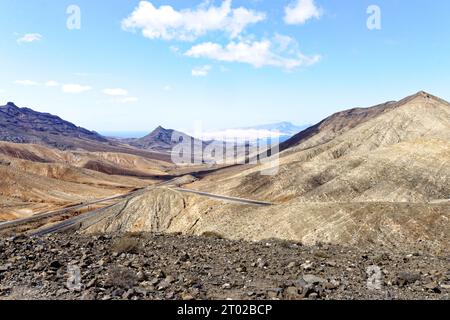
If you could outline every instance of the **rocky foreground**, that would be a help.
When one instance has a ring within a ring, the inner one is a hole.
[[[119,299],[181,299],[185,300],[204,299],[450,299],[450,257],[435,257],[419,252],[393,253],[379,248],[366,250],[325,245],[307,247],[300,244],[273,240],[255,243],[233,241],[217,238],[214,234],[204,237],[192,237],[177,235],[143,234],[135,235],[106,235],[86,237],[73,234],[62,234],[39,238],[18,237],[0,239],[0,299],[96,299],[100,300]]]

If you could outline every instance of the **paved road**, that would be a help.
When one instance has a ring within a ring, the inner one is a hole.
[[[38,231],[31,233],[31,236],[41,236],[45,235],[66,230],[76,226],[87,220],[92,218],[101,213],[105,211],[104,210],[109,208],[117,204],[116,203],[109,206],[93,211],[83,214],[73,218],[70,218],[62,222],[56,224],[50,227],[44,228]],[[141,193],[147,192],[151,190],[171,183],[177,179],[171,179],[173,180],[166,181],[147,188],[139,189],[126,195],[122,195],[121,198],[124,200],[128,200],[136,196]]]
[[[174,190],[185,193],[189,193],[198,195],[203,196],[214,199],[223,200],[223,201],[237,203],[250,205],[265,206],[272,206],[273,204],[274,203],[260,201],[241,198],[236,197],[232,197],[214,194],[206,192],[198,191],[190,189],[180,188],[171,188]]]
[[[98,210],[92,211],[82,215],[72,218],[66,220],[62,222],[58,223],[53,226],[45,228],[41,230],[34,232],[31,233],[31,236],[35,236],[37,237],[56,232],[60,232],[71,228],[79,224],[80,224],[87,219],[91,218],[95,216],[101,212],[103,210],[111,207],[115,205],[116,204],[114,204]]]
[[[52,212],[20,220],[9,222],[5,224],[0,224],[0,229],[4,228],[28,223],[38,221],[41,219],[50,217],[66,213],[70,210],[77,209],[100,203],[119,199],[128,200],[136,196],[140,193],[146,192],[152,189],[164,186],[169,186],[170,189],[185,193],[189,193],[223,201],[242,204],[260,206],[271,206],[273,203],[227,196],[219,195],[190,189],[170,187],[171,185],[177,179],[172,179],[158,184],[149,188],[139,189],[127,194],[108,198],[99,200]],[[106,209],[118,204],[116,203],[109,206],[83,214],[56,224],[50,227],[44,228],[31,234],[33,236],[41,236],[66,230],[81,224],[85,221],[92,218],[101,213]]]
[[[106,202],[114,200],[123,199],[133,195],[143,189],[139,189],[130,193],[106,198],[80,204],[50,212],[35,215],[27,218],[21,219],[5,222],[0,224],[0,230],[27,224],[39,221],[42,219],[46,219],[50,218],[67,213],[74,210],[78,210],[87,207],[97,204]]]

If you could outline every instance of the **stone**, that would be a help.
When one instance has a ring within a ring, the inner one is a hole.
[[[310,284],[320,284],[326,282],[326,279],[313,275],[309,274],[303,276],[303,280]]]
[[[435,282],[430,282],[424,285],[424,286],[426,289],[435,293],[441,293],[441,291],[437,283]]]
[[[394,283],[399,286],[403,286],[414,283],[419,280],[421,279],[421,275],[419,274],[407,272],[400,272],[397,276],[397,277]]]
[[[291,287],[287,287],[284,292],[285,298],[289,300],[296,300],[301,299],[302,296],[301,295],[299,292],[298,288],[293,286],[289,286]]]
[[[336,267],[337,265],[337,264],[334,260],[330,260],[326,262],[326,265],[332,267]]]
[[[312,293],[307,297],[310,299],[315,300],[319,298],[319,297],[318,293]]]
[[[136,274],[136,276],[138,281],[141,282],[145,280],[146,278],[146,276],[144,272],[140,271]]]
[[[56,270],[62,267],[62,264],[57,260],[52,261],[49,265],[49,268],[55,270]]]
[[[306,262],[301,265],[301,267],[304,269],[302,270],[308,271],[312,270],[314,266],[314,264],[310,261],[306,261]]]
[[[112,296],[115,297],[122,297],[125,292],[123,289],[117,288],[119,289],[115,289],[112,293]]]
[[[184,253],[179,257],[179,261],[184,262],[188,261],[190,258],[189,254],[185,253]]]
[[[222,285],[222,289],[228,290],[232,288],[230,287],[232,287],[230,283],[226,283]]]
[[[287,266],[286,268],[288,269],[292,269],[296,267],[297,265],[297,263],[295,262],[290,262]]]
[[[0,265],[0,272],[4,272],[9,270],[12,266],[12,264],[11,263],[7,263],[9,264]]]
[[[336,280],[330,280],[332,281],[328,281],[323,284],[324,288],[328,290],[333,290],[337,289],[340,285],[340,282]]]
[[[190,301],[196,299],[188,292],[183,292],[181,295],[181,299],[186,301]]]
[[[129,289],[129,290],[125,292],[122,296],[122,299],[127,300],[128,300],[135,294],[135,290],[133,289]]]
[[[257,267],[263,269],[261,268],[266,268],[268,266],[268,262],[262,259],[263,258],[258,258],[257,265]]]
[[[163,281],[162,281],[157,285],[157,289],[160,291],[162,291],[170,287],[170,283],[165,281],[164,279]]]

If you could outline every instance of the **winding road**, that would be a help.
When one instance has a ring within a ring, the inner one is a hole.
[[[0,231],[29,224],[36,223],[42,220],[49,219],[97,204],[117,200],[121,200],[126,201],[138,195],[156,188],[164,187],[164,186],[171,190],[183,193],[192,194],[230,203],[234,203],[246,205],[261,206],[270,206],[274,203],[221,195],[200,191],[178,187],[174,186],[179,178],[175,178],[155,185],[149,188],[143,188],[137,189],[127,194],[115,196],[107,198],[79,204],[62,209],[46,213],[39,214],[28,218],[2,223],[0,223]],[[115,205],[121,201],[119,201],[99,209],[82,214],[55,224],[51,226],[42,228],[30,233],[31,236],[41,236],[70,229],[102,213],[106,209]]]
[[[264,206],[272,206],[273,204],[274,203],[255,200],[246,199],[242,198],[226,196],[214,194],[206,192],[198,191],[190,189],[180,188],[172,188],[172,190],[178,191],[183,193],[187,193],[194,194],[214,199],[221,200],[227,202],[229,202],[249,205]]]

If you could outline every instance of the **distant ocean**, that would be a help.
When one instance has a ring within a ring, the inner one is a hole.
[[[103,132],[98,132],[102,135],[107,137],[120,138],[141,138],[149,134],[149,132],[123,132],[101,131]]]

